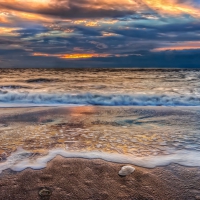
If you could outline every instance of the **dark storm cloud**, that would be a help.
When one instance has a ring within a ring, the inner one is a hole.
[[[185,32],[185,33],[189,32],[200,31],[200,23],[198,22],[190,22],[184,23],[180,21],[180,22],[166,24],[164,25],[159,25],[159,26],[155,24],[149,25],[143,25],[141,24],[136,26],[139,28],[146,28],[146,29],[158,31],[163,32],[177,32],[177,33],[181,32]]]
[[[79,32],[84,35],[87,36],[95,36],[93,37],[97,36],[101,36],[101,33],[99,32],[100,31],[93,28],[91,28],[80,26],[72,26],[74,27],[69,27],[72,28],[78,32]]]
[[[128,30],[126,26],[118,28],[118,27],[113,26],[109,31],[122,37],[124,41],[128,38],[131,41],[135,40],[137,44],[138,40],[145,40],[148,45],[148,41],[154,41],[154,44],[158,44],[161,42],[166,42],[171,43],[169,42],[188,41],[200,41],[200,24],[196,22],[178,22],[174,23],[167,23],[159,25],[155,23],[144,23],[146,24],[138,23],[133,23],[129,25]],[[111,38],[120,38],[115,36]]]
[[[13,38],[0,37],[0,46],[3,45],[11,45],[16,44],[20,44],[22,43],[18,40],[14,38],[12,39]]]
[[[4,50],[0,49],[0,54],[1,56],[5,56],[5,57],[9,58],[13,56],[13,57],[17,56],[21,56],[19,57],[24,56],[26,55],[27,56],[28,55],[27,52],[26,52],[22,49],[2,49]]]
[[[180,51],[154,52],[147,52],[141,51],[143,52],[137,52],[138,54],[142,53],[144,55],[142,56],[138,56],[134,55],[118,57],[98,58],[93,58],[92,60],[98,62],[96,63],[101,62],[102,66],[103,66],[102,62],[103,63],[109,67],[133,67],[138,68],[136,67],[149,68],[147,67],[156,68],[200,68],[200,50],[193,50],[189,51]]]

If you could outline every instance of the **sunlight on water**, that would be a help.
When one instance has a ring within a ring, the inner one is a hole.
[[[152,108],[144,109],[122,108],[95,108],[95,110],[90,107],[81,107],[77,108],[62,108],[62,110],[70,110],[70,112],[64,113],[58,116],[46,113],[34,114],[29,115],[26,122],[10,123],[9,125],[1,124],[0,131],[0,149],[2,153],[4,151],[9,154],[20,146],[27,150],[37,153],[46,152],[45,150],[56,148],[66,149],[68,151],[96,151],[132,155],[140,157],[145,156],[169,155],[174,153],[179,150],[191,150],[200,151],[200,136],[198,132],[200,125],[195,120],[198,116],[198,112],[186,109],[185,111],[181,110],[163,108],[156,110]],[[29,117],[32,118],[38,117],[39,122],[27,122]],[[23,119],[23,113],[20,118]]]
[[[71,104],[81,105],[128,106],[136,105],[143,106],[199,106],[200,98],[199,82],[200,74],[200,70],[139,70],[129,69],[125,70],[115,69],[101,69],[79,70],[74,69],[68,70],[53,70],[37,69],[15,70],[6,70],[0,69],[0,102],[2,107],[9,103],[14,105],[25,104],[47,105],[58,104],[62,105]]]
[[[144,159],[154,160],[159,158],[161,164],[173,162],[174,157],[183,164],[200,165],[199,161],[195,162],[195,157],[200,155],[200,125],[199,121],[200,115],[200,93],[199,86],[200,71],[195,70],[106,70],[84,70],[1,70],[0,79],[0,165],[14,156],[13,153],[20,147],[27,151],[32,157],[40,155],[47,155],[49,151],[54,155],[53,150],[61,149],[67,152],[95,152],[113,154],[124,156],[132,156],[133,160]],[[156,166],[156,160],[155,163],[151,162],[151,166]],[[182,163],[184,157],[189,158]],[[21,154],[16,156],[22,158]],[[66,154],[62,150],[61,154]]]

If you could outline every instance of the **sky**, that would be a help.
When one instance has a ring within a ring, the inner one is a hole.
[[[25,0],[0,0],[0,68],[29,68],[33,67],[42,68],[65,68],[98,67],[102,68],[113,67],[128,68],[126,67],[145,68],[149,67],[156,68],[168,67],[171,68],[196,68],[200,67],[200,0]]]

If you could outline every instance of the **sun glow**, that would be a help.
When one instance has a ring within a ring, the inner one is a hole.
[[[96,57],[95,54],[67,54],[60,56],[60,58],[67,59],[78,59],[89,58]]]
[[[54,54],[38,53],[37,52],[32,54],[34,56],[52,57],[55,57],[63,59],[85,59],[95,57],[107,57],[110,55],[106,54],[88,54],[90,53],[86,54],[75,54],[77,53],[71,54]]]

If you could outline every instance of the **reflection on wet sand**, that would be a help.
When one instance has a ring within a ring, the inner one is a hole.
[[[198,109],[176,108],[157,108],[109,107],[78,106],[80,107],[42,108],[30,108],[27,110],[13,109],[12,114],[8,112],[9,109],[2,109],[0,120],[0,156],[7,155],[16,150],[18,146],[35,153],[46,153],[49,149],[60,148],[70,151],[97,151],[111,153],[127,154],[140,157],[145,156],[169,155],[179,150],[191,150],[200,151],[200,137],[198,133],[200,126],[198,122],[199,114]]]

